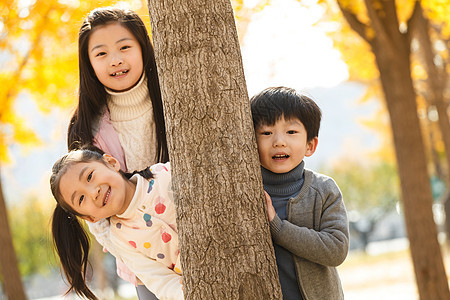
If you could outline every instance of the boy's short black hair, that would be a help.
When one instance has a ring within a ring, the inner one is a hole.
[[[262,125],[267,125],[272,126],[283,117],[287,120],[294,118],[299,119],[303,124],[307,132],[307,142],[318,136],[321,118],[321,111],[317,104],[312,99],[305,95],[298,93],[295,89],[284,87],[270,87],[253,96],[250,100],[253,120],[255,130]]]

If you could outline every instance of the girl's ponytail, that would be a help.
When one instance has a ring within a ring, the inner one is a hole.
[[[125,178],[129,180],[133,175],[138,174],[148,180],[154,178],[153,174],[150,170],[150,167],[147,168],[139,171],[134,171],[130,173],[126,172],[120,172]]]
[[[97,298],[86,284],[86,275],[88,263],[88,256],[90,244],[89,237],[80,222],[78,218],[65,210],[58,204],[57,204],[53,214],[52,223],[52,231],[54,244],[62,265],[64,273],[70,286],[68,293],[73,290],[79,295],[87,298],[93,300]]]

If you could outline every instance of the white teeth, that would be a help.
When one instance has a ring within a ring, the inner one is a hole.
[[[124,74],[128,72],[129,71],[121,71],[119,72],[113,73],[113,76],[119,76]]]
[[[110,191],[110,189],[109,189],[106,195],[105,199],[103,203],[103,205],[106,205],[107,202],[109,197]]]

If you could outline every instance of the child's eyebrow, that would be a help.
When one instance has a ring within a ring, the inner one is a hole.
[[[117,40],[116,43],[117,44],[124,41],[129,41],[127,40],[133,41],[133,39],[129,37],[124,37],[124,38]],[[102,44],[100,44],[95,46],[91,49],[90,53],[91,52],[92,52],[98,48],[100,48],[106,45]]]
[[[84,175],[84,174],[88,168],[88,166],[84,166],[86,167],[82,168],[79,174],[79,181],[81,181],[81,180]],[[74,207],[74,200],[76,192],[77,191],[74,191],[71,196],[71,202]]]
[[[104,46],[103,44],[100,44],[95,46],[91,49],[90,53],[91,51],[91,53],[98,48],[100,48]]]
[[[132,42],[133,39],[129,37],[125,37],[121,39],[120,38],[117,42],[116,40],[116,44],[117,44],[124,41],[131,40]]]

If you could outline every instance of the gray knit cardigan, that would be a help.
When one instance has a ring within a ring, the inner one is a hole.
[[[304,183],[298,195],[290,199],[287,206],[287,219],[282,221],[277,215],[270,223],[271,234],[274,242],[288,250],[293,254],[300,289],[305,300],[318,299],[323,300],[344,299],[343,291],[336,267],[344,261],[348,253],[349,245],[349,235],[347,215],[341,192],[333,179],[305,168],[304,175]]]

